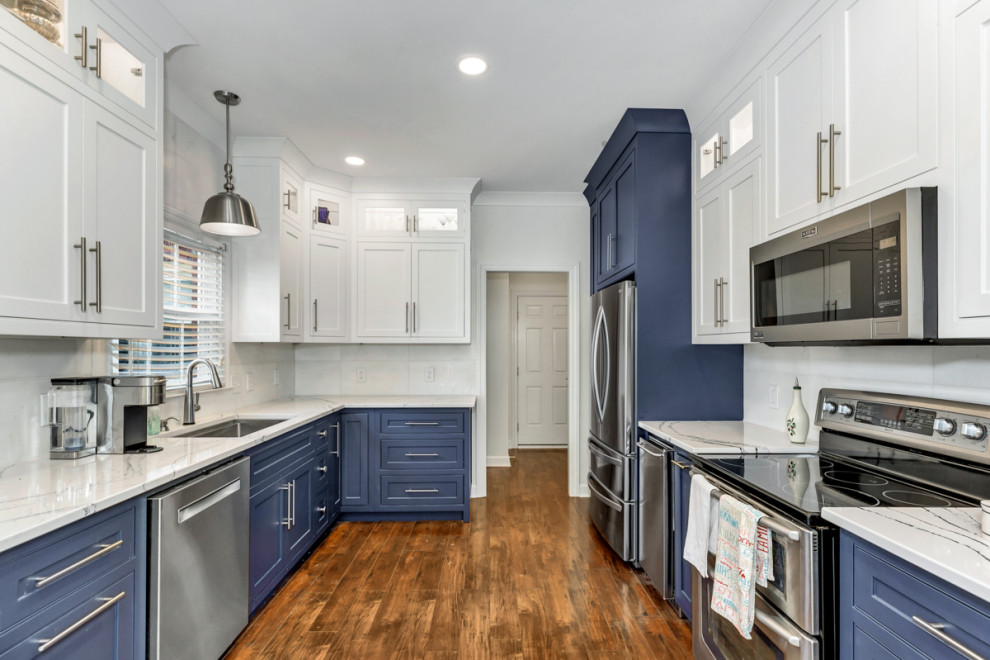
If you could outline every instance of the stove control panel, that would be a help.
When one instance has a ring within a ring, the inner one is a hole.
[[[903,439],[902,444],[962,456],[990,464],[990,407],[914,398],[897,395],[888,395],[840,390],[823,389],[820,394],[816,422],[818,426],[896,443]]]

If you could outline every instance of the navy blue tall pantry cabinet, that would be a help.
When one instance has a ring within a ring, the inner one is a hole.
[[[637,292],[637,316],[636,413],[638,420],[742,420],[743,364],[741,345],[691,345],[691,135],[686,116],[682,110],[656,109],[627,109],[586,179],[585,195],[591,207],[591,285],[592,293],[622,280],[635,279]]]

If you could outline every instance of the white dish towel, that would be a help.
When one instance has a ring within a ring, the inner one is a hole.
[[[691,479],[688,518],[683,554],[683,558],[694,566],[703,578],[708,576],[708,564],[707,557],[710,548],[714,552],[712,541],[717,539],[717,528],[712,522],[717,521],[718,501],[711,498],[711,494],[715,488],[702,474],[694,474]]]
[[[757,582],[757,522],[765,514],[729,495],[722,495],[719,504],[719,528],[715,572],[713,579],[711,610],[731,622],[745,639],[750,639],[755,612],[755,590]]]

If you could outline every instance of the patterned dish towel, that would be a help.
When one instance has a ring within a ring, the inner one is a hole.
[[[761,512],[729,495],[721,495],[719,506],[719,526],[716,563],[713,579],[712,611],[722,616],[732,623],[745,639],[750,639],[755,612],[755,590],[757,582],[757,521],[763,516]],[[764,560],[760,567],[761,575],[766,579],[765,571],[770,571],[771,562]]]

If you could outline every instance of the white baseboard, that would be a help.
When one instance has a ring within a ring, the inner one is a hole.
[[[548,444],[546,445],[520,445],[516,448],[521,451],[530,450],[557,449],[567,449],[569,448],[567,444]]]
[[[590,491],[588,486],[586,482],[579,485],[578,493],[578,497],[590,498]]]
[[[489,467],[511,467],[511,458],[507,455],[505,456],[488,456],[486,465]]]

